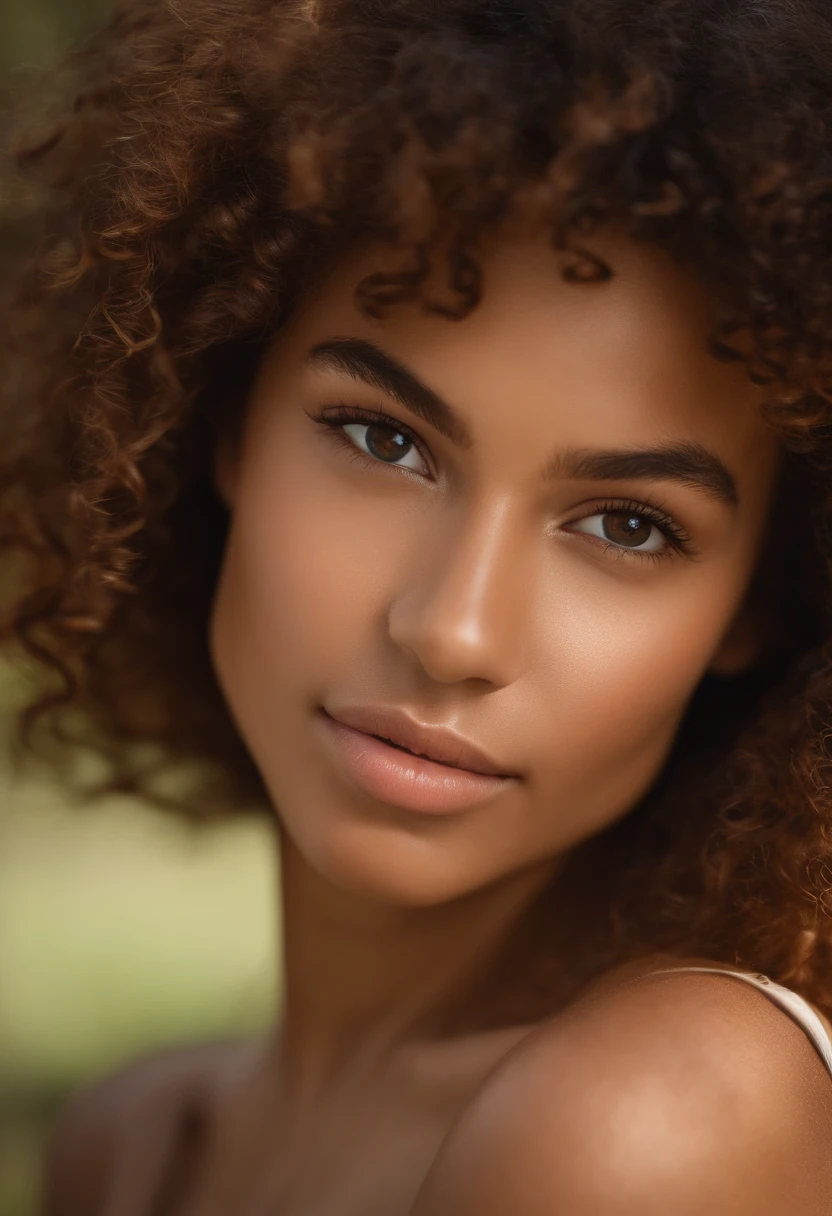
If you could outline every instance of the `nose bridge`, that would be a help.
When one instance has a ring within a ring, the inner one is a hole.
[[[523,544],[516,511],[507,497],[496,501],[474,505],[460,515],[457,526],[436,539],[434,552],[391,608],[389,623],[391,638],[414,653],[433,678],[448,682],[468,678],[480,678],[503,686],[517,677],[522,660],[521,649],[527,634],[521,618],[529,606],[528,573],[522,569],[529,559],[528,546]]]

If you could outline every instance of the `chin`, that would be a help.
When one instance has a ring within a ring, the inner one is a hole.
[[[305,865],[329,885],[351,896],[394,907],[409,908],[435,907],[466,896],[506,876],[508,872],[495,872],[484,864],[478,866],[469,846],[465,858],[441,835],[428,839],[419,833],[395,826],[356,822],[310,833],[308,824],[294,826],[281,814],[281,826]]]

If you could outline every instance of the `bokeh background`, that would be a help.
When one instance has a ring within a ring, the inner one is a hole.
[[[171,1043],[256,1033],[274,1015],[279,972],[275,850],[270,825],[247,817],[220,827],[196,829],[121,796],[86,807],[72,804],[49,771],[35,769],[21,781],[0,767],[0,1216],[36,1216],[43,1145],[56,1111],[74,1088],[127,1060]],[[0,0],[0,118],[40,68],[49,68],[66,48],[105,21],[110,0]],[[28,693],[24,677],[0,659],[0,736],[9,737],[15,709]]]

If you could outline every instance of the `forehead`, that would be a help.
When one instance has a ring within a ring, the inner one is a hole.
[[[600,283],[565,280],[563,271],[574,257],[552,249],[545,236],[492,238],[479,255],[483,293],[479,304],[461,322],[426,312],[415,302],[395,305],[383,322],[365,317],[354,300],[354,289],[365,275],[401,268],[403,256],[381,245],[366,245],[343,260],[300,308],[294,323],[295,343],[308,346],[326,336],[368,336],[397,355],[470,419],[483,436],[510,417],[512,425],[550,426],[564,445],[603,441],[608,446],[686,438],[710,444],[735,463],[771,463],[778,441],[760,417],[761,390],[750,382],[743,365],[718,362],[708,350],[713,304],[702,286],[662,251],[609,231],[593,237],[589,248],[611,268],[611,278]],[[448,306],[457,301],[448,287],[444,258],[436,256],[423,294]]]

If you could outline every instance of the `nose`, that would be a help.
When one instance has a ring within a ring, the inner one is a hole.
[[[432,679],[445,684],[475,678],[500,688],[513,682],[520,673],[528,641],[532,591],[528,549],[509,503],[504,501],[465,515],[457,528],[437,538],[433,553],[414,572],[413,582],[393,601],[388,616],[389,634],[394,643],[412,653]]]

